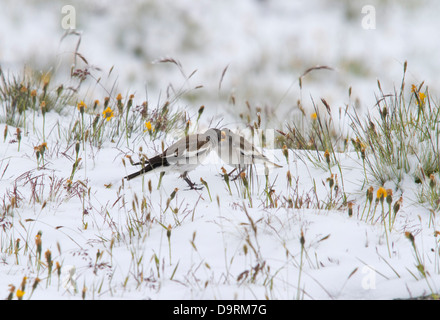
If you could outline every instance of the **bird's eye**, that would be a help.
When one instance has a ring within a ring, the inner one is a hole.
[[[211,137],[209,136],[207,136],[206,140],[209,141],[211,140]]]

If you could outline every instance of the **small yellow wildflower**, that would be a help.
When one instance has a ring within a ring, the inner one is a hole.
[[[78,110],[82,113],[84,112],[87,107],[87,105],[83,102],[85,101],[80,101],[77,105]]]
[[[16,295],[19,300],[23,300],[22,299],[25,293],[23,290],[19,289],[16,291]]]
[[[316,120],[317,118],[317,113],[315,112],[311,114],[311,118],[312,120]]]
[[[114,113],[112,109],[109,107],[107,107],[103,112],[104,119],[107,119],[105,120],[110,121],[110,119],[114,117]]]
[[[147,130],[151,132],[152,131],[154,131],[154,128],[152,128],[152,125],[150,121],[148,121],[145,123],[145,128],[146,126]]]
[[[47,148],[47,142],[45,142],[40,145],[34,147],[34,151],[35,151],[40,154],[44,154],[44,153]]]
[[[32,97],[35,97],[37,94],[36,90],[32,90],[30,94],[31,94]]]
[[[380,187],[377,192],[377,198],[383,201],[384,200],[382,199],[387,197],[387,191],[384,189],[386,188]]]
[[[120,101],[121,99],[122,101],[122,97],[121,93],[119,93],[116,98],[116,100]]]
[[[416,86],[413,84],[411,86],[411,91],[412,93],[416,93],[418,91]]]
[[[422,92],[419,93],[419,97],[420,103],[421,103],[423,104],[425,100],[426,96],[426,94]]]

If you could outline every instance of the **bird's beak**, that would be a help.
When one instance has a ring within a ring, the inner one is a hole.
[[[223,131],[221,131],[221,141],[225,141],[226,137],[226,133]]]

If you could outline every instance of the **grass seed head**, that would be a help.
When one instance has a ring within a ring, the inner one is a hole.
[[[205,106],[203,105],[199,108],[198,112],[198,116],[197,121],[199,120],[204,111]]]
[[[400,208],[402,204],[403,200],[402,196],[401,198],[400,196],[399,200],[396,201],[393,207],[393,208],[394,215],[396,215]]]
[[[392,201],[392,189],[386,189],[386,200],[389,205],[391,205]]]
[[[304,247],[305,242],[305,238],[304,235],[303,230],[301,230],[300,241],[301,247]]]
[[[284,144],[282,148],[283,155],[285,156],[287,163],[288,161],[288,149],[286,145]]]
[[[410,240],[410,241],[414,246],[415,241],[414,243],[415,239],[412,233],[408,231],[405,232],[405,237]]]
[[[351,217],[353,213],[353,202],[351,201],[349,202],[348,203],[348,213],[349,217]]]
[[[167,228],[167,233],[166,234],[168,239],[170,239],[171,235],[171,233],[172,227],[170,223]]]
[[[44,117],[44,115],[45,115],[47,111],[46,103],[43,99],[43,101],[41,101],[40,106],[41,111]]]
[[[372,202],[373,198],[373,193],[374,189],[371,185],[367,190],[367,198],[370,203]]]
[[[361,150],[361,156],[362,160],[365,160],[366,155],[365,154],[365,148],[361,148],[360,152]]]
[[[326,161],[330,166],[330,154],[328,150],[325,150],[324,155]]]
[[[290,170],[288,170],[286,176],[287,174],[287,179],[290,186],[291,184],[292,178]]]
[[[430,174],[429,179],[430,177],[430,180],[429,185],[431,189],[435,189],[434,188],[436,185],[436,180],[434,174]]]

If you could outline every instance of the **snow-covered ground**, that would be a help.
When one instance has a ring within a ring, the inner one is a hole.
[[[438,222],[413,199],[416,186],[409,182],[404,184],[405,197],[392,232],[386,231],[381,221],[367,223],[360,219],[366,199],[361,189],[364,177],[362,165],[356,153],[341,155],[340,190],[345,190],[350,201],[354,201],[353,216],[349,217],[347,208],[340,209],[340,196],[328,188],[329,171],[313,167],[301,152],[289,153],[289,164],[280,150],[267,150],[283,168],[270,170],[269,181],[275,191],[272,206],[264,191],[266,180],[265,175],[255,175],[250,200],[239,182],[230,182],[232,195],[220,174],[222,165],[215,153],[189,177],[197,183],[202,177],[210,187],[199,191],[191,190],[177,174],[164,175],[161,187],[157,190],[158,174],[152,173],[124,183],[121,178],[137,169],[129,164],[123,165],[124,153],[131,150],[108,142],[101,150],[88,146],[79,153],[82,161],[70,187],[68,182],[75,159],[74,146],[63,143],[57,131],[63,131],[63,119],[56,113],[49,113],[46,124],[50,131],[44,158],[44,169],[38,169],[34,147],[41,143],[41,135],[32,133],[22,138],[19,152],[17,142],[13,142],[14,129],[9,127],[8,139],[1,142],[2,199],[4,207],[16,201],[1,221],[1,286],[6,298],[10,284],[20,287],[23,277],[27,276],[26,297],[30,297],[31,287],[37,277],[42,280],[31,298],[60,299],[80,298],[83,288],[87,287],[86,298],[163,299],[287,299],[384,299],[413,297],[437,292],[439,280],[438,241],[433,232],[438,229]],[[415,236],[417,249],[428,276],[424,279],[419,273],[414,249],[405,235],[406,230]],[[48,249],[52,254],[52,262],[61,264],[61,275],[54,271],[49,282],[45,254]],[[136,150],[141,144],[145,150],[153,150],[153,143],[147,138],[130,146]],[[42,244],[41,264],[36,259],[36,236],[40,231]],[[299,209],[289,208],[288,198],[300,204]],[[290,186],[287,179],[287,169],[291,172],[293,179]],[[334,209],[326,209],[332,198],[336,205]],[[167,206],[168,199],[176,187],[177,193]],[[71,276],[74,282],[68,283],[71,268],[77,270]],[[402,194],[400,189],[393,195],[396,199]],[[301,254],[301,234],[305,242]],[[20,239],[19,250],[15,251],[15,244]],[[37,116],[36,123],[42,123],[42,116]],[[152,184],[151,193],[147,185],[150,179]],[[380,218],[380,204],[375,215]],[[167,237],[168,226],[172,233]]]
[[[380,221],[367,223],[361,218],[365,202],[364,168],[356,152],[339,154],[341,167],[330,168],[338,175],[340,191],[337,197],[328,187],[329,168],[312,166],[303,151],[291,150],[287,161],[281,150],[266,150],[283,168],[270,170],[269,181],[273,186],[272,205],[265,191],[265,175],[254,176],[250,200],[239,181],[231,182],[231,193],[220,174],[222,165],[214,154],[189,177],[197,183],[202,177],[209,185],[200,191],[188,190],[185,182],[176,175],[165,175],[158,189],[159,174],[152,173],[128,182],[121,179],[136,169],[127,162],[126,153],[135,156],[140,146],[149,157],[160,149],[160,141],[151,141],[147,135],[120,142],[106,141],[101,149],[88,145],[80,147],[81,164],[70,183],[75,154],[75,143],[67,143],[64,135],[79,114],[73,105],[71,111],[46,113],[45,126],[47,146],[43,159],[37,159],[35,147],[42,144],[43,117],[38,113],[31,119],[18,147],[13,126],[7,128],[7,137],[0,140],[0,200],[4,214],[0,215],[0,293],[6,298],[12,285],[18,289],[26,276],[24,299],[80,299],[84,292],[86,299],[387,299],[415,297],[439,292],[440,272],[438,231],[440,227],[435,215],[417,201],[417,185],[408,177],[398,189],[391,182],[384,187],[394,190],[393,203],[402,195],[403,203],[391,232]],[[253,105],[277,106],[276,114],[286,115],[300,97],[306,103],[324,98],[336,109],[359,97],[363,108],[373,108],[379,78],[385,93],[400,84],[404,61],[408,61],[407,82],[417,84],[424,82],[436,96],[440,68],[437,9],[440,3],[433,1],[371,1],[376,10],[376,30],[362,29],[362,5],[346,1],[213,1],[182,1],[69,1],[76,8],[77,30],[82,32],[79,52],[93,65],[102,69],[103,80],[113,65],[112,78],[104,86],[108,91],[114,80],[118,86],[112,93],[136,93],[137,105],[147,98],[153,103],[164,95],[168,84],[189,89],[203,85],[176,103],[194,114],[203,103],[208,115],[226,119],[225,123],[233,129],[244,126],[237,116],[247,99]],[[62,4],[56,5],[49,1],[24,2],[5,0],[0,11],[0,64],[4,70],[19,71],[26,65],[42,69],[55,64],[57,76],[68,74],[77,37],[70,36],[61,41]],[[305,77],[299,91],[298,78],[308,67],[324,65],[334,69],[315,71]],[[106,93],[92,83],[83,94],[102,100]],[[151,63],[165,57],[174,58],[181,63],[184,75],[173,64]],[[340,199],[343,191],[354,204],[352,217]],[[51,252],[54,270],[48,278],[47,249]],[[38,261],[36,240],[41,240],[42,252]],[[289,199],[301,201],[297,208],[290,207]],[[289,170],[293,178],[290,185],[286,177]],[[41,280],[33,292],[32,286],[37,278]],[[348,87],[353,87],[353,96],[348,98]],[[406,231],[415,237],[414,247]],[[231,104],[231,94],[236,97],[236,105]],[[4,132],[6,124],[0,124],[0,132]],[[176,187],[175,197],[167,203]],[[382,214],[380,204],[375,216]],[[204,113],[202,122],[210,118]]]

